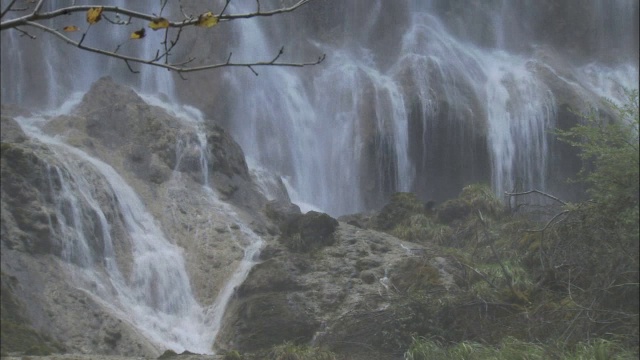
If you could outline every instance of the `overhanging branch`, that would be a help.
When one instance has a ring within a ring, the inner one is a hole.
[[[109,51],[85,45],[80,41],[76,41],[71,39],[60,32],[54,29],[36,22],[27,21],[24,25],[35,27],[52,34],[67,43],[86,51],[91,52],[118,59],[124,60],[129,68],[131,62],[154,66],[163,68],[181,73],[186,73],[226,67],[248,67],[254,74],[259,75],[251,68],[255,67],[266,66],[297,67],[311,66],[319,64],[325,60],[325,54],[321,55],[316,61],[294,63],[296,62],[278,62],[279,57],[284,53],[284,48],[281,48],[277,55],[273,59],[269,61],[248,62],[236,63],[230,61],[231,56],[223,63],[210,64],[206,65],[190,67],[183,65],[195,59],[190,59],[182,63],[172,64],[174,63],[163,63],[159,61],[163,56],[147,59],[119,54],[113,51]]]
[[[41,0],[34,10],[27,15],[13,19],[0,22],[0,31],[23,25],[29,22],[51,19],[70,14],[80,12],[86,12],[91,9],[96,7],[96,5],[83,5],[71,6],[58,9],[49,12],[39,13],[39,8],[43,5]],[[267,17],[292,12],[311,1],[312,0],[301,0],[289,7],[268,11],[258,11],[250,13],[240,14],[230,14],[226,15],[222,12],[218,17],[218,21],[227,21],[241,19],[247,19],[257,17]],[[156,20],[158,16],[115,6],[102,6],[102,13],[114,13],[129,16],[133,18],[149,21]],[[189,17],[181,21],[169,21],[168,26],[172,28],[177,28],[196,25],[200,20],[196,17]],[[3,11],[3,14],[9,11],[12,3]]]
[[[158,50],[154,58],[144,58],[136,56],[122,54],[118,52],[122,44],[118,45],[114,50],[107,50],[103,48],[88,46],[83,43],[88,32],[83,33],[81,41],[74,40],[61,31],[42,23],[43,20],[53,19],[65,15],[76,13],[86,12],[98,6],[94,5],[81,5],[64,7],[47,12],[40,12],[45,0],[39,0],[32,9],[18,9],[24,11],[30,11],[27,15],[0,22],[0,31],[13,29],[34,38],[36,38],[18,27],[34,27],[51,34],[68,44],[86,51],[117,59],[123,60],[132,72],[136,72],[131,65],[135,63],[159,67],[174,71],[180,74],[186,73],[226,67],[246,67],[256,75],[258,75],[254,68],[264,66],[302,67],[316,65],[324,61],[325,53],[313,61],[301,62],[290,62],[278,61],[284,52],[284,48],[281,48],[275,57],[268,61],[240,62],[231,62],[231,54],[226,62],[209,64],[197,66],[186,66],[196,59],[190,58],[183,61],[173,61],[169,60],[184,28],[190,26],[202,25],[200,17],[188,16],[182,12],[186,19],[178,21],[166,21],[164,41],[158,45],[163,51]],[[113,25],[127,25],[131,23],[131,19],[136,19],[154,22],[158,20],[158,15],[145,13],[115,6],[100,6],[104,19]],[[255,12],[243,14],[224,14],[231,0],[226,0],[224,7],[216,17],[218,21],[227,21],[260,17],[266,17],[291,12],[310,2],[312,0],[300,0],[290,6],[268,11],[261,10],[260,1],[256,0],[258,5]],[[107,12],[118,16],[128,17],[128,21],[115,21],[106,17]],[[17,1],[13,0],[2,12],[3,17],[9,11],[19,10],[13,7]],[[179,29],[173,39],[169,39],[169,28]]]

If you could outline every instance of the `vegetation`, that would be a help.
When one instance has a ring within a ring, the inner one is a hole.
[[[223,358],[223,360],[242,360],[242,355],[236,350],[232,350],[227,352],[226,352]]]
[[[637,355],[626,349],[616,342],[599,339],[586,343],[580,343],[571,349],[566,349],[561,346],[556,347],[521,341],[511,337],[505,337],[498,346],[489,346],[474,342],[464,341],[452,346],[447,347],[436,341],[420,338],[415,338],[411,346],[404,356],[405,360],[496,360],[547,360],[551,359],[574,360],[590,359],[597,360],[620,359],[636,359]]]
[[[577,180],[587,184],[589,200],[573,205],[536,190],[511,195],[519,198],[519,207],[510,212],[488,186],[468,185],[458,198],[442,203],[432,213],[420,207],[408,195],[396,196],[382,213],[388,232],[406,240],[423,244],[434,250],[422,258],[408,260],[405,265],[395,269],[394,288],[397,296],[389,311],[389,319],[379,322],[390,343],[406,350],[405,359],[635,359],[639,351],[639,224],[638,91],[631,91],[625,105],[617,105],[608,100],[606,109],[585,114],[583,123],[569,130],[558,132],[559,138],[577,147],[585,164]],[[433,253],[446,258],[452,268],[447,270],[455,280],[455,286],[446,287],[442,271],[433,267]],[[534,211],[521,211],[534,196],[536,206],[546,201],[553,204]]]
[[[269,354],[268,359],[273,360],[335,360],[336,358],[335,354],[329,351],[320,348],[303,345],[296,345],[290,342],[286,342],[286,343],[279,345],[273,347]]]

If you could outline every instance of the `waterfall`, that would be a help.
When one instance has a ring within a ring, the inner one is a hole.
[[[111,166],[57,139],[44,134],[33,125],[34,119],[19,119],[25,132],[46,145],[52,150],[59,165],[48,166],[49,185],[57,208],[57,224],[52,224],[52,233],[57,234],[63,245],[62,256],[66,261],[78,287],[85,290],[125,321],[130,322],[154,343],[181,352],[186,349],[201,353],[211,353],[212,334],[205,318],[205,312],[194,298],[180,248],[167,239],[153,217],[146,209],[136,193]],[[121,219],[126,236],[116,241],[128,243],[131,249],[131,262],[128,276],[122,273],[114,248],[124,245],[116,245],[110,231],[117,225],[117,219]],[[107,222],[108,214],[116,209],[117,215],[110,217],[112,223]]]
[[[293,202],[337,216],[380,208],[394,191],[413,191],[421,200],[445,201],[470,182],[488,182],[498,194],[518,186],[543,190],[565,181],[553,173],[552,130],[560,122],[561,110],[596,103],[601,96],[619,102],[626,88],[638,87],[638,2],[627,0],[594,0],[581,6],[567,1],[540,0],[473,2],[458,0],[323,0],[313,1],[291,14],[266,18],[222,22],[212,29],[190,29],[182,34],[180,56],[198,55],[196,63],[227,59],[230,53],[237,62],[270,60],[284,44],[283,61],[309,61],[326,52],[328,60],[311,68],[259,67],[259,76],[244,68],[199,73],[185,81],[175,81],[175,75],[163,69],[133,64],[134,75],[121,60],[110,59],[66,46],[48,34],[24,27],[38,37],[34,41],[13,30],[2,31],[1,73],[1,100],[32,110],[55,109],[78,92],[85,92],[95,80],[107,74],[145,94],[146,102],[162,107],[185,121],[177,140],[173,186],[182,189],[182,170],[192,168],[202,201],[227,225],[238,224],[233,232],[242,256],[212,305],[202,307],[194,298],[180,249],[164,234],[131,187],[111,166],[24,123],[25,132],[53,148],[55,159],[46,172],[57,215],[49,221],[55,237],[65,239],[60,253],[80,287],[157,343],[178,351],[209,352],[235,288],[245,279],[262,245],[262,239],[251,231],[237,209],[221,200],[212,185],[205,119],[223,124],[240,144],[263,188],[284,183]],[[151,58],[163,40],[163,32],[147,29],[145,40],[128,40],[134,27],[115,26],[103,20],[91,27],[86,44]],[[159,12],[158,2],[110,1],[107,3],[149,13]],[[49,21],[56,29],[72,24],[87,29],[83,13]],[[232,1],[228,13],[254,12],[256,1]],[[181,18],[178,6],[169,2],[163,16]],[[262,0],[262,10],[282,6],[283,0]],[[123,267],[122,250],[131,248],[131,268]],[[69,2],[45,1],[45,9],[52,9]],[[113,236],[114,229],[124,229],[125,238]],[[82,32],[68,35],[76,40]]]
[[[199,190],[207,203],[207,212],[218,215],[216,221],[225,224],[229,233],[234,235],[234,242],[242,251],[243,255],[230,277],[221,288],[214,302],[205,309],[206,333],[212,345],[213,344],[222,326],[222,321],[227,306],[235,292],[236,288],[241,285],[248,275],[250,270],[257,262],[260,251],[264,244],[263,239],[251,230],[246,221],[231,205],[221,200],[217,192],[213,189],[209,179],[210,164],[208,155],[209,151],[203,114],[198,110],[192,107],[165,103],[155,96],[139,94],[150,105],[161,107],[170,114],[181,120],[184,127],[180,137],[176,141],[176,162],[171,183],[174,190],[185,186],[181,179],[182,162],[186,157],[198,159],[197,164],[188,164],[199,169],[201,186]],[[239,236],[230,229],[232,223],[238,230]],[[214,223],[210,223],[211,228]]]
[[[550,173],[551,132],[556,125],[558,113],[558,99],[567,97],[535,67],[549,66],[566,75],[567,86],[589,96],[570,106],[579,108],[603,95],[621,98],[621,85],[636,87],[638,68],[632,56],[634,44],[627,33],[638,8],[628,1],[596,2],[583,9],[573,10],[563,5],[542,6],[532,0],[517,4],[507,1],[468,4],[460,1],[396,2],[392,5],[382,1],[354,2],[318,6],[297,21],[234,24],[237,45],[249,59],[259,57],[287,42],[287,37],[277,37],[278,29],[294,29],[311,38],[305,42],[294,36],[293,43],[311,49],[304,53],[326,53],[330,55],[324,63],[306,72],[288,69],[264,70],[257,79],[253,74],[236,72],[224,85],[234,106],[226,123],[247,154],[260,167],[282,176],[291,187],[292,200],[336,215],[367,210],[382,206],[393,191],[414,191],[424,200],[442,201],[457,195],[462,187],[472,182],[487,182],[499,194],[516,187],[546,189],[551,185],[566,181]],[[585,34],[580,47],[558,34],[548,34],[551,46],[567,46],[567,54],[546,53],[543,57],[536,52],[546,30],[534,14],[557,17],[564,11],[574,11],[576,19],[566,34]],[[602,46],[601,38],[612,40],[617,48],[628,47],[632,50],[607,65],[601,62],[611,60]],[[591,39],[578,19],[586,15],[606,30]],[[311,31],[324,31],[341,36],[336,40],[322,38]],[[624,27],[620,27],[614,15],[624,17]],[[563,65],[567,58],[576,63],[573,67]]]
[[[181,55],[224,60],[230,52],[236,61],[258,61],[272,58],[280,47],[285,44],[284,61],[307,60],[325,52],[329,55],[324,63],[311,69],[259,68],[260,77],[245,69],[205,73],[185,82],[174,83],[171,72],[140,65],[141,74],[133,75],[121,61],[109,60],[73,49],[66,53],[44,33],[38,47],[15,31],[2,32],[3,40],[16,49],[10,56],[3,52],[2,100],[43,107],[58,104],[74,91],[85,90],[92,81],[106,72],[146,93],[165,94],[170,103],[179,98],[208,110],[206,115],[226,125],[253,163],[289,184],[294,201],[337,215],[380,207],[394,191],[414,191],[424,200],[443,200],[456,195],[469,182],[489,182],[498,194],[518,182],[525,186],[544,188],[559,180],[549,173],[549,132],[557,122],[557,107],[577,104],[558,104],[558,89],[536,71],[536,67],[548,67],[570,87],[589,96],[582,101],[589,104],[602,95],[619,99],[622,86],[637,87],[638,74],[638,3],[626,0],[595,0],[583,6],[547,1],[501,1],[472,3],[443,0],[393,2],[356,0],[348,2],[312,2],[293,14],[270,18],[228,22],[204,32],[185,33],[182,40],[188,44]],[[106,33],[109,24],[100,22],[91,29],[93,43],[116,47],[132,30],[125,26]],[[150,58],[162,40],[162,32],[148,31],[144,42],[125,41],[122,50]],[[254,12],[255,2],[231,2],[228,13]],[[142,11],[158,11],[149,4],[120,1],[116,4]],[[181,16],[176,6],[167,6],[163,14]],[[279,7],[280,1],[262,1],[264,9]],[[201,43],[210,32],[215,45]],[[60,71],[68,64],[76,64],[71,72]],[[194,3],[192,11],[209,10]],[[219,89],[206,96],[211,86]],[[40,79],[51,79],[41,87]],[[65,18],[55,26],[71,21]]]

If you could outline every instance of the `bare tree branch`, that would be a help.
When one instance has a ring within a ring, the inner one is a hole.
[[[191,67],[185,67],[180,64],[166,64],[158,61],[158,58],[150,59],[144,59],[136,57],[119,54],[115,52],[88,46],[82,44],[84,37],[78,42],[73,40],[56,30],[36,22],[27,22],[26,25],[32,26],[54,35],[69,44],[84,50],[115,58],[124,60],[131,70],[129,62],[139,63],[164,68],[175,71],[179,73],[184,73],[193,72],[224,67],[248,67],[254,74],[259,75],[252,67],[269,66],[300,67],[316,65],[322,62],[325,58],[324,54],[314,61],[310,62],[297,63],[285,62],[277,62],[278,58],[283,54],[284,49],[282,47],[277,55],[269,61],[238,63],[230,62],[230,56],[225,63],[220,63]],[[186,62],[194,60],[192,59]]]
[[[17,0],[12,0],[7,6],[0,14],[0,18],[5,16],[6,13],[11,10],[13,6]],[[26,10],[25,8],[24,10]]]
[[[39,13],[43,0],[36,5],[36,9],[29,14],[21,17],[4,21],[0,25],[0,31],[16,27],[17,26],[24,25],[28,22],[51,19],[64,15],[68,15],[77,12],[85,12],[98,6],[94,5],[79,5],[66,7],[43,13]],[[239,19],[245,19],[257,17],[266,17],[285,13],[292,12],[311,1],[312,0],[301,0],[289,7],[268,11],[259,11],[251,13],[241,14],[232,14],[226,15],[222,14],[218,16],[218,21],[227,21]],[[124,15],[143,20],[150,21],[157,19],[156,15],[139,12],[115,6],[102,6],[102,13],[114,13]],[[199,21],[197,17],[191,17],[181,21],[169,21],[169,27],[176,28],[196,25]]]
[[[537,190],[534,190],[536,189],[524,192],[514,192],[510,193],[505,191],[505,195],[510,197],[515,196],[520,196],[527,195],[533,193],[537,193],[544,196],[554,200],[564,205],[568,205],[565,202],[554,196],[544,192]]]
[[[179,73],[181,77],[185,73],[227,67],[245,67],[257,75],[256,67],[267,66],[302,67],[320,64],[325,58],[324,54],[313,61],[301,62],[284,62],[279,60],[284,52],[283,46],[275,57],[268,61],[240,62],[231,62],[231,53],[225,63],[216,63],[197,66],[185,66],[196,59],[192,58],[179,62],[171,62],[170,58],[175,47],[179,42],[182,30],[186,27],[200,25],[201,23],[200,16],[187,16],[180,4],[181,11],[186,19],[179,21],[167,21],[164,37],[154,57],[150,58],[145,58],[118,53],[122,44],[117,45],[113,51],[97,47],[84,45],[84,40],[89,30],[83,34],[80,41],[74,40],[61,31],[42,23],[41,21],[55,18],[73,13],[86,12],[98,6],[92,5],[67,6],[47,12],[40,12],[45,0],[39,0],[29,14],[16,18],[0,22],[0,31],[13,29],[35,39],[34,36],[17,27],[26,26],[34,27],[51,34],[63,41],[82,50],[122,60],[132,72],[137,73],[132,67],[132,63],[136,63],[164,68]],[[100,6],[104,19],[113,25],[130,25],[133,18],[152,22],[158,20],[158,15],[139,12],[115,6]],[[268,11],[262,11],[258,0],[256,12],[241,14],[224,14],[231,0],[227,0],[220,14],[216,17],[217,21],[226,21],[271,16],[291,12],[310,2],[312,0],[301,0],[290,6]],[[177,32],[172,40],[170,39],[169,28],[176,28]],[[10,10],[16,0],[14,0],[2,11],[3,15]],[[113,20],[103,15],[107,13],[114,13],[117,19]],[[161,3],[160,15],[164,11],[167,1]],[[120,20],[120,16],[128,17],[127,21]]]

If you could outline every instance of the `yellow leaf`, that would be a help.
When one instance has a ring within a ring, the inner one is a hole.
[[[145,28],[141,28],[141,29],[136,31],[132,33],[131,32],[130,38],[133,39],[141,39],[145,37]]]
[[[103,7],[93,7],[88,10],[86,15],[86,19],[89,24],[94,24],[101,20],[101,15],[103,11]]]
[[[167,19],[163,18],[155,18],[157,19],[153,19],[149,24],[149,27],[154,30],[160,29],[163,28],[168,28],[169,26],[169,22]]]
[[[215,26],[218,22],[218,18],[210,12],[206,12],[208,13],[201,14],[198,19],[198,21],[196,24],[197,26],[210,28],[211,27]]]
[[[68,32],[74,32],[79,30],[79,28],[78,27],[74,25],[69,25],[71,26],[65,26],[63,29],[63,31]]]

